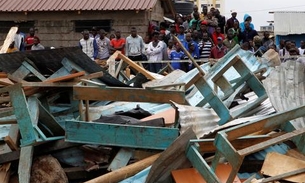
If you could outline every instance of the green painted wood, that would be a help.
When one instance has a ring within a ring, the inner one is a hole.
[[[24,66],[22,65],[11,75],[19,79],[23,79],[31,72]]]
[[[39,79],[42,81],[46,80],[46,78],[39,72],[31,65],[27,62],[25,61],[21,64],[25,67],[33,74]]]
[[[17,122],[19,126],[21,137],[22,137],[21,142],[22,145],[28,145],[36,142],[36,135],[32,125],[32,118],[31,118],[29,109],[26,100],[24,92],[21,87],[21,84],[16,84],[12,86],[11,85],[9,91],[11,99],[12,104],[17,121]]]
[[[25,183],[30,183],[30,179],[32,163],[34,148],[33,146],[26,146],[21,148],[20,156],[18,168],[18,175],[20,182]]]
[[[156,127],[138,126],[124,125],[100,123],[91,123],[79,121],[69,121],[69,120],[65,122],[66,137],[66,141],[71,142],[82,143],[97,144],[111,146],[115,146],[135,148],[153,149],[157,149],[164,150],[177,138],[179,134],[179,130],[175,128],[166,128]]]
[[[127,165],[129,161],[133,154],[134,150],[135,149],[125,148],[121,148],[112,161],[107,170],[109,171],[113,171],[123,167]]]

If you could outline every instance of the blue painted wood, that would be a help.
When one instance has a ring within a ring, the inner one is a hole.
[[[32,120],[30,114],[30,113],[26,100],[24,92],[21,87],[21,84],[16,84],[12,86],[11,85],[9,92],[11,99],[12,104],[17,121],[20,130],[21,138],[22,136],[21,143],[23,145],[28,145],[36,142],[36,135],[32,125]]]
[[[111,146],[115,146],[135,148],[153,149],[157,149],[164,150],[177,138],[179,134],[179,130],[175,128],[170,128],[150,127],[142,126],[120,125],[116,124],[96,123],[91,123],[79,121],[65,121],[66,141],[73,142],[82,143],[97,144]]]
[[[31,65],[27,62],[25,61],[23,62],[21,68],[23,66],[36,76],[36,77],[42,81],[46,80],[46,78],[39,72]]]
[[[121,148],[112,161],[107,170],[109,171],[113,171],[123,167],[127,165],[129,161],[133,154],[134,150],[129,148]]]
[[[220,183],[220,181],[213,170],[210,167],[205,161],[201,155],[198,150],[199,145],[195,143],[196,144],[189,144],[191,145],[187,148],[186,155],[188,159],[189,159],[193,166],[193,167],[197,169],[197,170],[208,183]]]

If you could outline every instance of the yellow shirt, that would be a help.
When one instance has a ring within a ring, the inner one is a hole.
[[[19,51],[16,47],[12,48],[8,48],[6,53],[10,53],[14,52]]]

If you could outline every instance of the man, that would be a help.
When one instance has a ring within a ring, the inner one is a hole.
[[[200,55],[199,52],[198,44],[192,40],[192,36],[191,33],[187,33],[185,37],[185,43],[184,41],[183,45],[187,51],[188,49],[189,51],[189,47],[188,47],[190,43],[193,43],[194,47],[194,53],[198,59]]]
[[[223,33],[224,35],[225,23],[226,25],[225,17],[221,15],[219,10],[217,8],[215,11],[215,18],[217,18],[218,22],[218,27],[220,27],[222,35]]]
[[[290,56],[284,59],[282,62],[293,61],[301,62],[300,61],[300,59],[298,59],[299,53],[298,52],[298,48],[290,48],[289,50],[289,54]]]
[[[235,47],[236,44],[239,44],[233,39],[234,37],[234,33],[232,29],[229,31],[228,32],[227,37],[223,42],[223,43],[228,49],[229,52],[233,47]]]
[[[174,70],[179,69],[183,70],[187,72],[188,64],[188,63],[179,62],[175,62],[175,61],[179,61],[183,59],[184,57],[184,53],[181,49],[180,45],[178,44],[176,44],[175,50],[173,50],[170,54],[170,59],[172,60],[171,65],[172,66]]]
[[[196,30],[192,32],[192,37],[193,41],[197,43],[198,45],[200,41],[199,35],[199,32]]]
[[[211,42],[207,32],[204,32],[203,35],[202,40],[199,44],[200,58],[203,59],[208,59],[210,57],[212,46],[213,46],[212,42]]]
[[[185,33],[184,28],[181,24],[179,28],[179,32],[177,36],[177,37],[180,41],[182,44],[185,40]]]
[[[218,44],[212,48],[210,56],[210,58],[215,59],[219,59],[223,57],[227,52],[227,47],[223,45],[223,42],[222,37],[218,37],[217,40]],[[216,61],[212,61],[212,64],[216,63],[214,62]]]
[[[203,33],[207,33],[210,38],[211,38],[211,36],[208,31],[207,22],[208,21],[202,21],[200,26],[200,30],[198,31],[199,37],[199,38],[201,41],[203,37]]]
[[[125,44],[126,42],[124,38],[121,38],[121,32],[120,30],[116,30],[115,33],[115,38],[110,41],[110,49],[115,52],[116,51],[121,51],[122,54],[125,54]],[[116,61],[118,61],[121,59],[117,58],[116,57]]]
[[[106,37],[105,36],[105,30],[103,29],[102,28],[99,32],[99,36],[96,40],[97,44],[99,51],[98,49],[98,54],[97,58],[101,60],[107,60],[109,58],[110,54],[110,40]]]
[[[203,21],[205,16],[207,15],[208,11],[208,9],[206,5],[203,5],[202,7],[202,11],[200,15],[200,20],[202,20]]]
[[[239,22],[237,18],[236,19],[237,15],[237,12],[235,10],[231,10],[231,15],[232,17],[227,20],[225,28],[226,33],[228,33],[228,30],[232,28],[234,28],[234,22],[237,22],[239,26]]]
[[[217,27],[216,30],[212,35],[212,39],[215,45],[219,44],[218,43],[218,37],[221,37],[223,41],[225,38],[224,34],[221,33],[221,28],[219,27]]]
[[[40,39],[36,36],[35,35],[35,30],[34,28],[30,28],[29,30],[29,34],[25,39],[25,49],[27,50],[31,50],[31,48],[34,43],[34,38],[38,38],[38,40]]]
[[[155,62],[160,61],[163,59],[164,49],[164,45],[163,41],[160,41],[159,38],[159,32],[155,31],[152,36],[153,36],[153,39],[149,44],[146,51],[147,54],[149,59],[147,60],[150,61]],[[150,63],[148,64],[149,68],[149,71],[156,73],[158,73],[162,68],[162,63]]]
[[[95,39],[91,37],[89,37],[89,32],[88,30],[84,30],[83,33],[83,37],[79,42],[79,46],[86,55],[94,61],[97,57],[98,53],[98,47]]]
[[[215,29],[218,25],[218,23],[217,18],[213,17],[213,16],[212,12],[209,12],[208,12],[206,17],[205,15],[205,20],[207,23],[208,31],[210,35],[214,33]]]
[[[137,34],[137,29],[134,27],[131,28],[131,33],[126,39],[126,43],[125,48],[126,52],[126,56],[130,59],[134,61],[142,61],[142,55],[144,52],[144,42],[141,36]]]
[[[280,58],[282,62],[287,58],[291,56],[290,55],[289,51],[291,48],[291,41],[289,40],[285,40],[283,49],[280,50],[279,53]]]
[[[20,32],[19,25],[15,25],[19,28],[18,29],[15,35],[14,39],[15,47],[20,51],[24,51],[25,49],[24,44],[25,38],[24,34]]]
[[[99,29],[98,28],[94,26],[94,28],[93,26],[91,30],[91,34],[89,34],[89,36],[97,40],[100,36],[99,33],[98,35]]]
[[[39,38],[35,37],[34,40],[34,42],[31,48],[31,50],[44,50],[45,49],[43,45],[40,44],[40,42]]]
[[[165,36],[165,42],[167,45],[169,40],[174,40],[174,36],[176,36],[176,33],[175,24],[171,24],[170,27],[170,33]]]
[[[257,31],[252,29],[250,25],[250,22],[246,21],[245,24],[245,29],[240,35],[240,36],[239,40],[243,43],[247,42],[252,41],[254,37],[258,35]]]
[[[240,23],[240,26],[239,26],[241,30],[242,33],[245,29],[246,28],[245,23],[248,22],[249,22],[250,27],[254,30],[254,25],[250,22],[252,22],[252,17],[250,15],[246,14],[244,16],[244,22]]]
[[[191,19],[192,21],[192,16],[191,15],[187,15],[185,18],[185,22],[184,20],[183,25],[185,30],[188,30],[192,27],[189,26],[190,24]]]
[[[270,33],[268,31],[264,31],[264,36],[262,40],[262,47],[261,45],[260,50],[264,53],[268,50],[270,45],[274,44],[272,39],[270,37]]]
[[[198,11],[197,13],[196,11],[193,15],[194,18],[190,21],[190,23],[189,27],[191,27],[195,26],[196,30],[200,30],[200,25],[201,21],[199,15]]]
[[[300,47],[297,49],[299,49],[299,53],[300,55],[304,55],[305,47],[305,42],[302,40],[300,43]]]

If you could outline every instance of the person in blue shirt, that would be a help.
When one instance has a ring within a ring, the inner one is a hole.
[[[199,59],[199,58],[195,51],[195,44],[194,42],[190,42],[188,45],[188,50],[191,55],[194,59]],[[188,71],[192,70],[194,67],[193,63],[190,61],[188,63]],[[184,59],[185,58],[186,59],[190,59],[185,55]]]
[[[197,43],[196,42],[192,40],[192,35],[191,33],[187,33],[185,37],[185,41],[183,43],[182,41],[184,48],[185,46],[186,50],[189,50],[189,44],[192,43],[194,44],[194,50],[195,48],[194,52],[194,56],[195,54],[198,59],[200,56],[199,48]]]
[[[244,17],[244,22],[240,23],[240,26],[239,26],[242,33],[246,28],[245,26],[245,22],[249,22],[250,23],[250,27],[254,30],[254,24],[250,22],[252,22],[252,18],[249,14],[245,14]]]
[[[172,66],[174,70],[179,69],[184,71],[187,72],[188,68],[188,63],[176,62],[173,61],[179,61],[184,59],[184,55],[185,55],[181,48],[179,44],[176,44],[176,49],[171,52],[170,55],[170,59],[174,62],[171,62],[171,66]]]
[[[184,30],[185,32],[184,27],[185,26],[181,25],[179,27],[179,34],[178,32],[177,37],[180,41],[181,42],[183,43],[185,40],[185,35]]]

